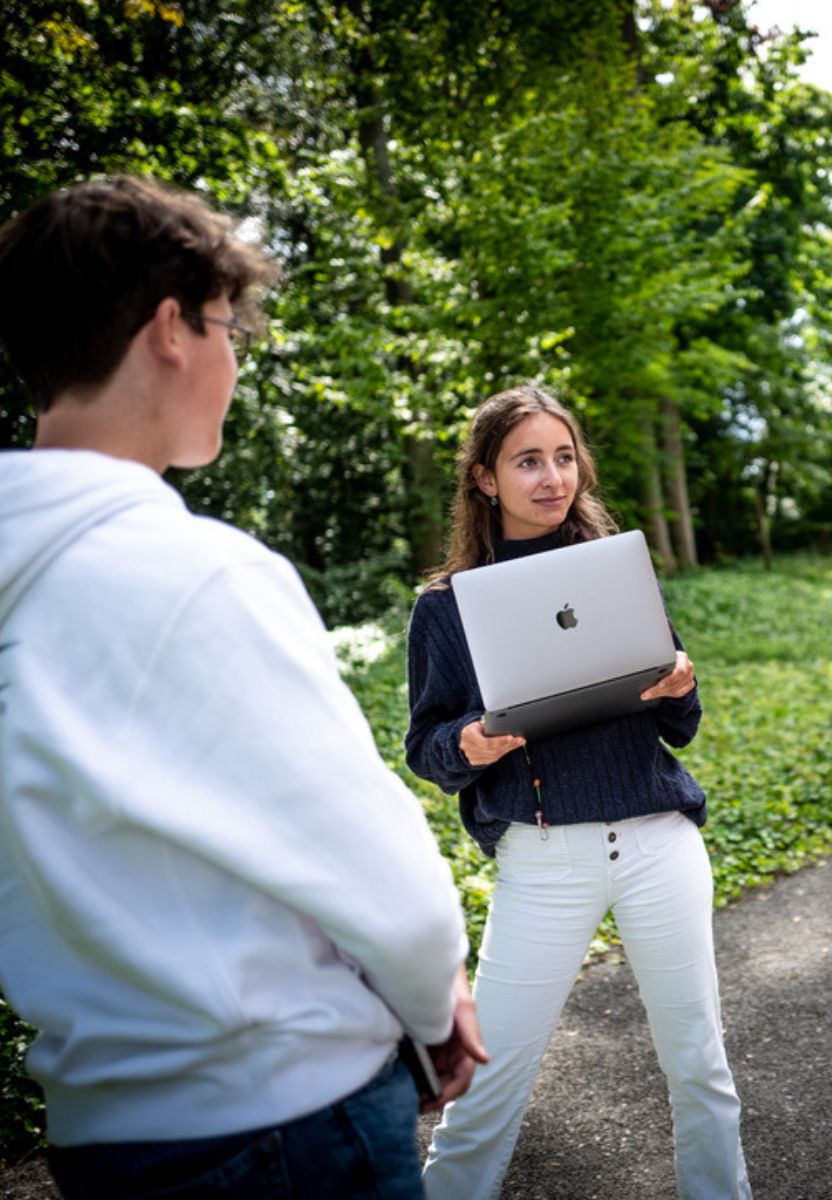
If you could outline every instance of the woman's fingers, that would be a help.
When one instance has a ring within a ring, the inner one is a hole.
[[[645,701],[665,697],[679,698],[689,693],[695,686],[695,676],[693,664],[686,653],[682,651],[676,651],[676,664],[673,671],[665,676],[654,685],[641,694],[641,699]]]
[[[487,736],[484,731],[482,719],[470,723],[463,728],[460,735],[460,749],[469,763],[474,766],[488,765],[499,760],[506,754],[524,745],[526,739],[515,735]]]

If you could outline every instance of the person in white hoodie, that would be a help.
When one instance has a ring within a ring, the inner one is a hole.
[[[381,760],[359,707],[341,679],[324,628],[292,566],[228,524],[192,515],[160,475],[170,466],[197,467],[215,459],[237,372],[233,340],[245,339],[251,290],[268,278],[266,258],[198,197],[123,176],[81,183],[42,198],[0,230],[0,340],[38,412],[34,449],[0,454],[0,987],[12,1006],[38,1030],[27,1065],[45,1091],[51,1168],[64,1197],[92,1200],[301,1197],[416,1197],[422,1194],[415,1131],[420,1098],[397,1049],[404,1033],[429,1046],[446,1101],[466,1089],[476,1061],[486,1061],[463,968],[467,946],[458,897],[418,802]]]

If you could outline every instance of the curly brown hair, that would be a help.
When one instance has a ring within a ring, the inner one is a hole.
[[[561,527],[565,543],[596,539],[617,532],[616,523],[594,491],[597,486],[596,468],[584,435],[575,417],[553,394],[536,384],[525,384],[490,396],[476,409],[468,436],[458,455],[457,486],[453,502],[449,547],[444,563],[430,574],[429,581],[435,587],[452,574],[494,560],[494,544],[502,535],[499,508],[491,505],[477,483],[474,470],[478,465],[493,472],[504,439],[521,420],[538,413],[548,413],[565,424],[574,442],[578,472],[578,484],[575,498]]]

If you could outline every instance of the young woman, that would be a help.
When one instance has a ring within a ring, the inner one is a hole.
[[[427,1200],[484,1200],[499,1194],[537,1068],[598,924],[610,908],[636,977],[672,1102],[678,1193],[687,1200],[724,1200],[751,1197],[740,1140],[740,1108],[724,1052],[711,928],[712,884],[709,861],[699,830],[705,819],[705,794],[666,746],[684,746],[694,737],[702,715],[692,665],[678,640],[676,669],[642,695],[660,703],[637,714],[527,743],[521,736],[485,737],[480,720],[483,709],[449,579],[454,572],[609,535],[616,526],[593,492],[597,476],[576,419],[557,401],[539,387],[524,386],[495,395],[480,405],[462,454],[449,555],[414,606],[409,633],[410,724],[406,740],[410,768],[449,793],[459,793],[462,822],[487,855],[496,855],[499,870],[478,963],[475,993],[489,1063],[479,1068],[469,1094],[447,1106],[431,1143],[424,1178]]]

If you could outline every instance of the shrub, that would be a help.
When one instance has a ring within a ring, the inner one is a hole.
[[[37,1085],[25,1074],[24,1059],[26,1050],[35,1032],[17,1017],[5,1001],[0,997],[0,1107],[3,1117],[0,1127],[0,1166],[16,1161],[32,1148],[42,1142],[44,1133],[44,1117],[42,1095]]]

